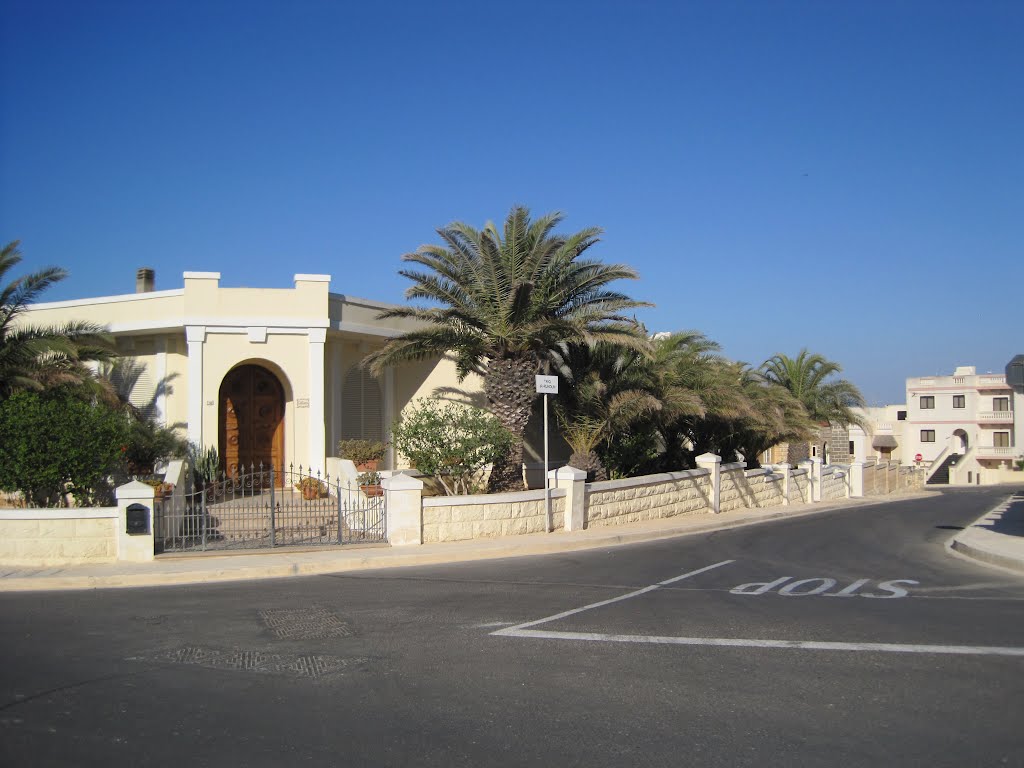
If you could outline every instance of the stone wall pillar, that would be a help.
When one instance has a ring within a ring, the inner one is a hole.
[[[393,546],[422,545],[422,496],[423,482],[417,478],[402,474],[398,474],[383,478],[381,482],[386,495],[387,534],[389,543]]]
[[[786,506],[790,505],[790,493],[792,473],[790,464],[786,463],[783,463],[776,466],[777,471],[781,472],[783,476],[783,485],[782,504]]]
[[[145,562],[154,560],[154,506],[155,490],[153,486],[137,481],[132,481],[117,488],[115,492],[118,504],[117,538],[116,555],[118,561]],[[145,508],[147,513],[146,528],[145,532],[129,534],[127,530],[128,522],[128,507],[138,505]]]
[[[564,530],[569,531],[582,530],[585,526],[586,517],[585,498],[586,472],[569,466],[564,466],[548,474],[553,474],[558,481],[551,487],[566,488],[566,495],[564,509]]]
[[[822,499],[822,460],[820,456],[815,456],[810,459],[811,465],[811,502],[820,502]]]
[[[716,514],[720,512],[721,486],[721,457],[711,453],[706,453],[696,457],[696,462],[699,468],[711,470],[711,502],[712,512]]]
[[[855,461],[850,466],[848,478],[848,493],[849,497],[859,498],[864,496],[864,463]]]

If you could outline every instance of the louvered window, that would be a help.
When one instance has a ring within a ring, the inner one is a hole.
[[[344,378],[342,396],[342,439],[354,439],[383,440],[383,412],[381,388],[376,379],[364,368],[356,365],[350,368]]]
[[[156,385],[152,374],[149,368],[131,358],[121,358],[113,368],[110,375],[111,381],[119,395],[137,409],[145,419],[155,419],[157,415],[156,406]]]

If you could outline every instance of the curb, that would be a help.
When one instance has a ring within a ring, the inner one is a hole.
[[[1024,545],[1018,545],[1019,552],[1010,553],[1006,551],[1005,545],[1007,541],[1012,541],[1014,537],[995,532],[976,529],[986,522],[990,522],[995,514],[1005,511],[1009,502],[1009,498],[997,505],[975,520],[962,531],[949,539],[946,543],[946,548],[956,556],[968,558],[978,563],[1024,574]]]
[[[1002,554],[977,546],[966,543],[954,537],[946,546],[952,550],[981,563],[1006,569],[1019,573],[1024,573],[1024,559]]]

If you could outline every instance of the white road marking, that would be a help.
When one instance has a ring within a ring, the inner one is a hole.
[[[736,560],[727,560],[677,576],[635,591],[606,600],[598,602],[533,621],[517,625],[491,634],[496,635],[509,635],[515,631],[535,626],[553,621],[580,613],[589,610],[629,599],[656,590],[660,588],[734,562]]]
[[[514,627],[491,634],[537,639],[676,645],[759,648],[768,649],[794,649],[869,652],[961,655],[982,655],[1024,657],[1024,648],[991,646],[942,645],[848,642],[839,642],[753,639],[656,636],[572,632],[520,629]]]
[[[978,655],[1024,657],[1024,647],[945,645],[785,640],[660,636],[538,630],[530,628],[652,592],[660,588],[735,562],[727,560],[674,577],[626,594],[492,632],[491,636],[596,642],[756,648],[767,649],[792,649],[861,652],[960,655]],[[886,582],[889,591],[903,590],[889,586],[893,582]],[[860,587],[864,583],[859,581],[850,586]],[[787,577],[779,582],[787,581],[792,577]],[[764,586],[759,584],[743,586]],[[847,596],[841,593],[834,596]]]

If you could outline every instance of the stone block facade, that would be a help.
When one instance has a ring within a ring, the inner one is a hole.
[[[720,512],[726,512],[746,508],[763,508],[782,504],[784,489],[783,476],[774,474],[764,469],[745,471],[741,465],[723,465],[721,483]]]
[[[822,475],[822,491],[821,496],[822,500],[829,500],[847,497],[847,478],[845,473],[830,467],[823,470]]]
[[[91,563],[112,562],[117,559],[117,532],[118,512],[116,508],[83,510],[56,510],[36,509],[0,510],[0,563],[15,566],[50,566]]]
[[[422,517],[422,543],[441,542],[547,532],[546,505],[543,490],[529,492],[483,496],[423,498]],[[564,525],[565,489],[553,489],[552,494],[552,528],[559,531]]]
[[[685,515],[709,512],[711,491],[710,474],[707,470],[692,470],[621,480],[605,481],[588,484],[586,498],[586,527],[610,526]]]

